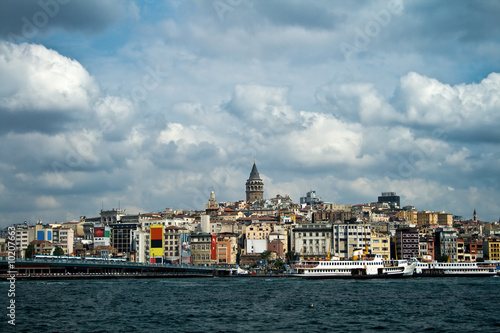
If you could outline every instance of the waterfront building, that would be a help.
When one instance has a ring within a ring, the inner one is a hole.
[[[479,240],[475,239],[473,239],[469,237],[464,239],[466,253],[469,255],[471,263],[472,262],[476,262],[478,257],[478,244]]]
[[[93,248],[92,255],[93,257],[102,258],[110,258],[115,257],[117,253],[115,249],[110,246],[98,246]],[[135,260],[135,261],[139,262],[136,260]],[[147,261],[142,261],[145,262]]]
[[[142,263],[146,263],[149,262],[150,254],[150,233],[144,229],[140,228],[131,231],[132,237],[131,257],[131,261]],[[116,252],[116,249],[113,250]]]
[[[297,228],[293,229],[293,248],[295,253],[306,259],[319,258],[326,258],[330,252],[331,256],[333,246],[332,245],[332,223],[309,223],[297,226]]]
[[[356,223],[310,223],[297,226],[293,231],[293,247],[296,254],[309,258],[331,256],[336,256],[345,259],[352,258],[354,249],[361,249],[365,250],[366,246],[369,252],[372,245],[371,240],[371,228],[370,224]]]
[[[397,259],[406,259],[408,260],[414,257],[419,257],[419,234],[417,228],[397,228],[395,234],[394,239]]]
[[[52,243],[51,241],[43,240],[33,240],[30,244],[34,245],[34,254],[43,255],[51,255],[52,253],[53,248]]]
[[[174,226],[165,227],[165,246],[164,250],[165,256],[165,261],[173,263],[181,263],[181,255],[182,247],[181,236],[190,232],[185,228]]]
[[[486,239],[485,239],[483,243],[483,256],[489,260],[500,260],[500,238],[498,237],[490,237]]]
[[[140,225],[139,223],[115,223],[113,224],[109,224],[111,231],[111,246],[117,250],[118,256],[128,258],[130,253],[132,249],[133,240],[133,236],[132,231],[137,230]]]
[[[455,229],[451,227],[443,227],[437,229],[435,235],[435,252],[436,258],[442,260],[446,257],[449,262],[454,263],[458,262],[457,253],[457,233]]]
[[[383,258],[387,260],[391,258],[390,243],[390,237],[389,235],[380,233],[372,232],[371,237],[371,253],[374,254],[380,254]]]
[[[252,223],[245,228],[245,243],[246,241],[245,252],[247,254],[258,254],[262,253],[267,250],[267,245],[268,239],[270,234],[273,230],[272,224],[264,222],[262,223]]]
[[[53,229],[53,242],[54,244],[58,243],[59,246],[64,250],[66,255],[72,256],[74,252],[74,230],[71,228],[66,228],[58,227]]]
[[[264,184],[262,179],[261,179],[255,163],[255,160],[249,177],[249,178],[246,182],[246,201],[250,203],[259,200],[263,200],[264,190]]]
[[[333,255],[346,259],[352,258],[354,249],[366,249],[370,250],[372,245],[371,238],[371,223],[333,223]]]
[[[238,234],[232,233],[218,233],[217,236],[217,245],[216,253],[217,251],[217,256],[216,260],[217,264],[236,264],[239,257],[238,248]]]
[[[463,239],[459,238],[457,238],[457,262],[469,262],[470,260],[470,256],[467,255],[465,251],[465,244]]]
[[[191,244],[191,249],[192,265],[209,265],[217,261],[211,259],[211,242],[212,244],[211,238],[212,238],[211,234],[203,232],[199,232],[190,234]]]
[[[429,235],[423,235],[423,236],[419,234],[419,253],[418,257],[421,258],[427,258],[427,260],[433,260],[435,259],[434,246],[434,237]]]
[[[16,241],[15,239],[16,247],[16,256],[20,258],[24,258],[24,252],[25,250],[32,241],[35,240],[35,234],[33,226],[23,225],[18,225],[16,228]]]

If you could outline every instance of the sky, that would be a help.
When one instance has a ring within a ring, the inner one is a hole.
[[[266,198],[289,194],[295,203],[311,189],[326,202],[352,204],[375,202],[382,192],[392,191],[401,196],[401,206],[414,205],[418,210],[443,211],[469,219],[476,208],[479,220],[492,222],[500,220],[500,25],[500,2],[496,1],[365,1],[231,0],[149,1],[5,0],[0,2],[0,227],[25,221],[50,223],[79,220],[80,216],[97,217],[101,209],[121,208],[132,214],[177,209],[203,209],[212,190],[218,202],[245,200],[245,184],[255,160],[264,184]]]

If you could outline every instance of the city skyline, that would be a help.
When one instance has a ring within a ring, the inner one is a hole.
[[[120,205],[130,213],[157,211],[167,208],[203,209],[213,189],[219,201],[245,200],[245,187],[254,157],[265,188],[264,199],[287,194],[296,202],[312,188],[327,202],[356,204],[376,201],[381,192],[393,191],[400,195],[402,205],[415,205],[419,210],[444,211],[470,219],[475,208],[481,221],[499,221],[500,119],[500,64],[497,60],[500,6],[493,2],[462,3],[379,1],[356,3],[324,1],[192,1],[188,2],[92,1],[2,1],[0,7],[0,226],[41,219],[45,222],[76,220],[80,215],[95,216],[101,207],[108,209]]]

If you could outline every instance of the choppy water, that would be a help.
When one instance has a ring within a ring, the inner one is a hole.
[[[500,296],[500,278],[415,278],[407,280],[305,280],[281,278],[197,278],[193,279],[146,279],[54,281],[16,281],[16,329],[8,325],[5,314],[0,327],[0,332],[218,332],[367,332],[372,331],[405,332],[500,332],[500,314],[498,303]],[[0,286],[4,307],[8,306],[7,283],[2,282]]]

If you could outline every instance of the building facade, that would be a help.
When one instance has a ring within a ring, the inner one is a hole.
[[[418,257],[420,252],[419,238],[419,234],[417,229],[411,228],[400,228],[402,229],[397,229],[394,237],[397,259],[406,259],[408,260],[414,257]]]
[[[458,261],[457,250],[457,234],[456,230],[450,227],[445,227],[443,228],[437,228],[435,235],[435,251],[436,259],[444,260],[445,256],[449,262],[455,263]]]

